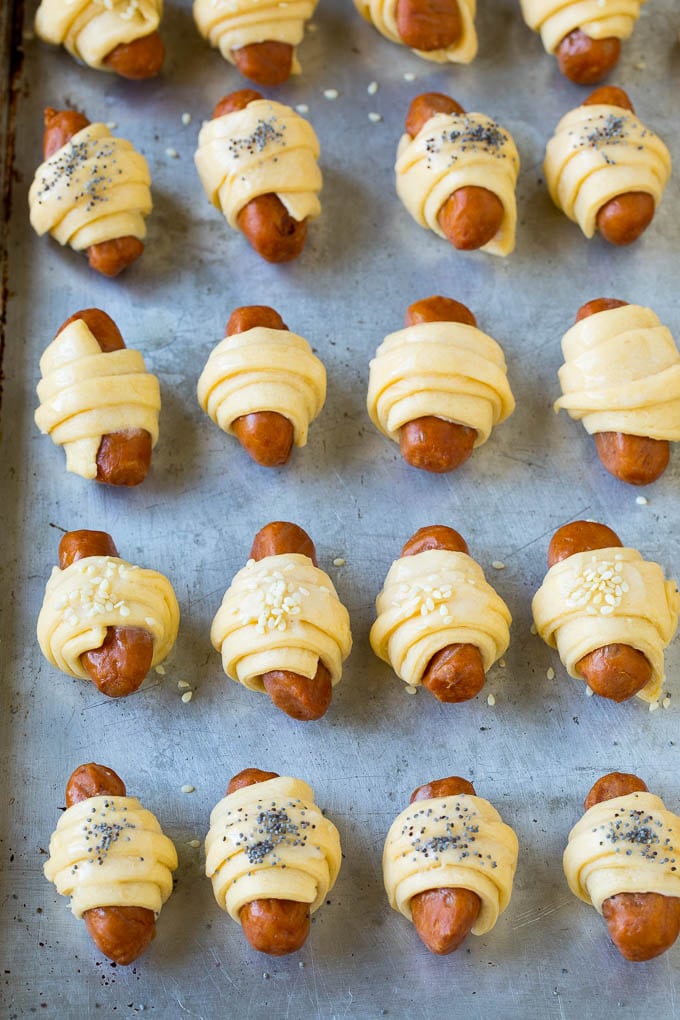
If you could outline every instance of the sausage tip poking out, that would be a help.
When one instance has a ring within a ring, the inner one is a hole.
[[[457,42],[463,32],[463,24],[460,10],[457,0],[398,0],[396,12],[397,31],[403,43],[413,49],[427,52],[452,46]]]
[[[155,77],[160,73],[165,55],[164,45],[158,30],[128,43],[119,44],[105,59],[104,63],[122,77],[132,80],[143,80]]]
[[[464,108],[448,95],[441,93],[425,93],[417,96],[413,99],[408,109],[405,121],[405,130],[413,139],[431,118],[439,113],[450,114],[465,114]]]
[[[609,527],[597,522],[580,520],[564,525],[554,533],[548,548],[548,566],[551,567],[576,553],[613,547],[622,547],[623,544],[617,534]]]
[[[477,186],[468,186],[456,190],[444,203],[438,214],[438,222],[448,241],[458,250],[466,251],[477,250],[489,243],[496,235],[501,227],[504,215],[504,207],[497,195],[485,188]]]
[[[286,82],[291,75],[294,51],[293,46],[288,43],[270,40],[252,44],[232,50],[232,55],[237,68],[242,75],[259,85],[267,87],[276,87]]]
[[[620,56],[621,44],[617,37],[608,37],[601,39],[592,39],[580,29],[576,29],[563,38],[556,52],[560,72],[574,83],[584,85],[595,84],[603,79],[617,64]]]
[[[455,529],[442,525],[434,525],[421,528],[406,542],[401,551],[401,557],[416,555],[422,552],[439,549],[469,554],[469,549],[465,540]]]
[[[680,932],[680,898],[653,893],[620,893],[603,901],[602,910],[613,943],[624,958],[632,962],[645,962],[666,952],[676,941]],[[602,777],[594,784],[586,798],[584,805],[586,811],[598,803],[637,792],[647,792],[647,785],[635,774],[611,773]]]

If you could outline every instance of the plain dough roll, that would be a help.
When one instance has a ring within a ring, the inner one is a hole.
[[[398,815],[387,834],[383,854],[383,879],[390,905],[411,921],[411,901],[416,894],[439,888],[464,888],[476,893],[481,901],[481,909],[471,933],[482,936],[493,928],[499,916],[509,905],[518,857],[518,840],[512,828],[503,822],[499,813],[486,799],[462,793],[455,796],[416,801]]]
[[[213,349],[198,382],[198,398],[200,406],[223,431],[233,434],[233,424],[239,417],[261,411],[275,411],[293,423],[295,445],[302,447],[306,445],[309,425],[321,411],[326,397],[326,373],[322,362],[314,355],[308,341],[291,332],[263,327],[254,328],[225,338]]]
[[[504,257],[514,250],[517,215],[515,190],[520,164],[519,154],[511,135],[495,121],[482,113],[450,114],[439,113],[430,118],[414,138],[404,132],[399,143],[395,168],[397,193],[409,213],[423,227],[428,228],[441,237],[445,237],[437,219],[440,209],[453,193],[463,187],[474,186],[485,188],[495,194],[503,206],[504,213],[501,225],[495,237],[479,250]]]
[[[451,644],[473,644],[480,650],[485,672],[503,655],[509,644],[510,610],[485,579],[482,567],[467,554],[445,550],[429,550],[396,560],[390,568],[383,589],[375,600],[378,616],[370,632],[370,643],[376,655],[390,664],[397,675],[407,684],[418,687],[433,655]]]
[[[162,0],[42,0],[35,17],[35,32],[44,41],[57,45],[63,44],[72,56],[93,68],[106,71],[113,71],[103,61],[118,45],[131,43],[156,31],[160,23],[163,5]]]
[[[44,874],[62,896],[70,896],[72,913],[79,918],[91,908],[111,906],[135,906],[152,910],[156,917],[173,890],[172,872],[179,866],[176,851],[171,840],[163,834],[159,823],[152,813],[144,809],[136,797],[106,795],[89,798],[68,808],[60,818],[50,841],[48,859],[44,866]]]
[[[159,380],[147,371],[141,353],[128,348],[104,353],[83,319],[70,322],[46,348],[40,360],[41,379],[37,387],[40,404],[34,415],[36,423],[42,434],[49,434],[55,443],[65,448],[67,469],[89,479],[97,476],[97,453],[103,436],[129,429],[145,429],[151,436],[152,446],[156,445],[158,437],[158,418],[161,404]]]
[[[651,309],[636,305],[626,305],[589,316],[576,324],[563,337],[562,346],[565,362],[558,372],[563,395],[554,405],[556,411],[563,407],[575,420],[581,420],[588,433],[615,432],[677,442],[680,438],[680,355],[672,335]]]
[[[476,327],[461,323],[436,322],[417,324],[388,335],[378,349],[370,367],[367,407],[372,422],[386,436],[398,444],[400,427],[422,416],[436,416],[477,430],[475,447],[486,442],[494,426],[503,421],[514,411],[515,403],[508,381],[504,352],[497,342]]]
[[[320,150],[317,137],[310,123],[288,106],[274,101],[262,99],[253,101],[244,109],[232,112],[206,122],[200,130],[195,162],[204,189],[211,203],[223,212],[230,226],[238,230],[238,214],[252,199],[271,192],[277,195],[293,219],[300,221],[317,217],[321,209],[318,197],[323,182],[317,162]]]
[[[217,904],[239,923],[241,908],[254,900],[272,898],[308,903],[312,912],[317,911],[334,885],[341,866],[341,846],[337,829],[315,804],[313,791],[307,783],[293,777],[278,777],[236,791],[223,798],[211,812],[209,831],[205,839],[206,875],[211,879]]]
[[[411,50],[417,55],[431,61],[442,63],[448,62],[467,64],[474,60],[478,49],[478,42],[475,24],[476,8],[476,0],[458,0],[458,7],[461,15],[462,29],[460,37],[451,45],[445,48],[425,51],[421,50]],[[384,36],[393,42],[404,45],[398,31],[397,22],[397,14],[398,0],[353,0],[359,13]]]
[[[623,40],[629,38],[640,13],[640,8],[647,0],[520,0],[524,20],[530,28],[540,33],[545,50],[550,53],[554,53],[565,36],[578,28],[592,39],[617,38]]]
[[[133,236],[143,241],[146,235],[145,218],[152,210],[149,169],[145,159],[127,140],[112,136],[105,123],[92,123],[75,134],[72,138],[37,169],[29,193],[30,222],[39,237],[48,232],[62,245],[68,244],[77,252],[99,243],[126,236]]]
[[[224,59],[234,65],[232,50],[267,41],[286,43],[296,48],[303,39],[306,22],[313,16],[318,0],[288,0],[284,4],[277,0],[194,0],[193,13],[195,21],[201,35],[209,41],[210,45],[219,49]],[[299,75],[301,68],[294,48],[291,73]]]
[[[212,645],[221,653],[225,674],[251,690],[264,691],[262,674],[274,670],[287,670],[311,679],[315,676],[320,661],[327,667],[333,686],[341,680],[343,662],[349,654],[352,646],[348,612],[342,604],[328,575],[303,554],[283,554],[250,561],[236,574],[213,621],[211,632]]]
[[[63,570],[55,566],[47,583],[44,600],[37,623],[37,636],[43,654],[50,663],[68,675],[82,679],[90,679],[80,660],[83,653],[102,647],[108,627],[138,627],[150,632],[154,641],[152,667],[165,660],[175,642],[179,625],[179,608],[173,588],[165,576],[153,570],[137,567],[117,557],[105,556],[91,556],[76,561]]]
[[[547,146],[544,167],[546,180],[553,203],[570,219],[578,224],[586,237],[592,238],[596,230],[598,211],[611,199],[629,192],[649,193],[658,207],[671,172],[671,156],[664,142],[633,113],[608,104],[578,106],[562,118]]]
[[[563,859],[564,872],[572,893],[602,914],[602,905],[609,898],[620,893],[653,893],[680,898],[680,817],[666,809],[662,800],[649,792],[636,792],[599,803],[590,808],[571,831]]]
[[[664,650],[672,639],[677,628],[680,599],[675,581],[665,579],[661,565],[643,559],[636,549],[621,547],[611,547],[572,555],[551,567],[532,601],[533,618],[539,635],[550,647],[557,648],[561,661],[572,678],[583,680],[577,669],[577,663],[595,649],[613,644],[624,644],[639,650],[649,661],[653,671],[650,681],[636,696],[647,702],[657,701],[664,678]]]

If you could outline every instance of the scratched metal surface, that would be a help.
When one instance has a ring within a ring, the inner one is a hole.
[[[560,854],[585,792],[598,775],[613,769],[636,771],[679,808],[677,643],[667,656],[671,708],[650,714],[640,702],[619,707],[587,696],[530,630],[530,598],[543,576],[548,535],[564,521],[584,516],[606,520],[630,543],[680,575],[678,488],[680,458],[647,494],[648,506],[603,472],[581,427],[552,413],[561,335],[581,302],[603,293],[653,305],[664,321],[680,332],[677,275],[680,199],[675,178],[655,225],[632,251],[590,243],[550,206],[541,177],[542,148],[557,119],[584,93],[561,80],[510,0],[481,0],[479,18],[481,53],[472,67],[440,71],[382,39],[342,0],[324,0],[301,52],[305,75],[277,95],[308,106],[323,150],[323,212],[298,263],[281,269],[264,265],[207,205],[191,161],[199,124],[218,97],[243,83],[194,33],[188,0],[170,0],[164,27],[170,55],[162,80],[137,87],[88,71],[29,37],[17,85],[16,150],[9,231],[9,292],[2,414],[2,735],[2,998],[6,1015],[206,1017],[534,1017],[675,1016],[680,948],[647,965],[626,965],[608,942],[601,918],[568,894]],[[351,612],[355,647],[327,718],[316,724],[299,725],[224,677],[207,635],[212,617],[258,526],[278,517],[306,526]],[[239,930],[216,907],[195,840],[204,836],[210,811],[231,775],[249,764],[305,777],[340,830],[345,856],[340,878],[299,956],[273,961],[248,949]],[[462,470],[450,477],[428,477],[408,469],[369,424],[364,407],[368,359],[384,335],[399,326],[406,303],[433,292],[467,301],[506,350],[518,410]],[[411,698],[367,645],[374,597],[395,554],[414,529],[439,520],[459,528],[514,614],[513,638],[505,669],[494,668],[482,695],[467,705],[445,708],[423,693]],[[176,892],[164,909],[154,947],[131,969],[114,968],[100,957],[40,870],[69,774],[77,763],[94,759],[111,764],[158,817],[180,851]],[[469,776],[518,831],[521,853],[513,900],[494,931],[450,958],[432,958],[384,898],[379,864],[384,834],[416,784],[451,773]],[[176,587],[183,614],[180,638],[166,671],[125,702],[106,701],[89,685],[68,679],[43,662],[34,638],[35,620],[60,533],[53,527],[108,529],[125,557],[165,570]],[[62,454],[32,426],[39,355],[62,320],[87,304],[105,307],[162,380],[161,438],[150,477],[137,492],[112,492],[65,473]],[[515,135],[523,161],[517,253],[507,260],[457,254],[410,221],[393,193],[391,165],[405,107],[413,94],[430,89],[448,90],[467,106],[495,114]],[[98,278],[73,254],[31,234],[25,197],[40,150],[42,106],[76,104],[135,142],[151,161],[155,202],[144,259],[115,284]],[[269,303],[317,348],[329,370],[329,399],[305,449],[282,471],[259,470],[199,411],[194,394],[198,375],[232,308],[241,303]],[[673,0],[650,2],[623,56],[616,82],[629,88],[640,113],[665,137],[678,163],[678,21]],[[194,700],[183,705],[177,681],[190,682]],[[328,87],[340,91],[335,103],[322,97]]]

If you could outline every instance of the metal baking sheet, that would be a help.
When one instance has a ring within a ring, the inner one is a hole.
[[[393,46],[362,22],[348,0],[323,0],[301,51],[304,75],[275,94],[291,104],[305,103],[322,144],[323,210],[300,261],[284,268],[265,265],[206,202],[192,162],[198,128],[218,97],[244,83],[195,32],[188,0],[169,0],[163,28],[169,55],[162,79],[137,86],[89,71],[32,38],[33,1],[15,4],[11,93],[3,110],[9,159],[4,372],[2,403],[2,794],[2,998],[6,1016],[303,1017],[675,1017],[680,946],[648,965],[625,964],[610,944],[600,918],[570,895],[562,875],[561,853],[586,791],[598,775],[613,769],[637,772],[676,809],[680,807],[678,641],[668,653],[669,708],[650,713],[641,702],[619,706],[586,696],[531,630],[530,599],[543,577],[548,537],[572,517],[601,518],[677,577],[680,573],[678,489],[680,457],[644,497],[606,476],[583,429],[552,411],[561,336],[581,302],[604,293],[650,305],[680,333],[677,274],[680,204],[676,177],[652,229],[629,251],[589,242],[551,206],[540,171],[544,145],[559,117],[585,93],[564,81],[521,20],[516,0],[480,0],[480,54],[472,67],[441,69]],[[257,528],[275,518],[295,520],[308,529],[351,614],[355,645],[329,714],[319,723],[299,725],[225,678],[208,638],[211,619]],[[345,854],[341,875],[301,954],[276,961],[249,950],[239,930],[216,906],[195,839],[204,839],[210,811],[233,773],[250,764],[306,778],[340,830]],[[466,466],[452,476],[432,477],[410,470],[370,424],[365,411],[368,360],[385,334],[399,327],[407,303],[435,292],[466,301],[506,350],[518,409]],[[67,778],[76,764],[94,759],[110,764],[157,815],[179,849],[177,889],[162,913],[154,946],[133,968],[117,968],[102,958],[41,872]],[[448,774],[468,775],[517,830],[521,849],[513,900],[494,930],[447,959],[430,956],[383,896],[380,859],[384,833],[417,784]],[[477,700],[444,707],[423,692],[411,698],[367,644],[375,595],[406,537],[433,521],[457,527],[513,612],[512,646]],[[34,636],[35,622],[62,528],[108,529],[125,557],[168,573],[183,611],[180,638],[163,677],[154,674],[139,693],[121,702],[105,700],[91,686],[66,678],[43,661]],[[136,492],[111,492],[65,472],[63,455],[32,425],[39,354],[68,314],[90,304],[107,309],[162,382],[161,438],[150,477]],[[514,134],[522,156],[517,250],[508,260],[456,253],[410,220],[393,193],[392,166],[404,112],[413,94],[447,90],[466,106],[496,115]],[[144,258],[116,283],[97,278],[75,254],[34,236],[27,222],[27,191],[40,153],[42,108],[75,104],[135,142],[151,162],[155,205]],[[196,380],[234,305],[268,303],[315,346],[329,370],[328,401],[306,447],[284,471],[259,469],[201,413],[195,398]],[[660,132],[678,163],[678,14],[674,0],[651,0],[624,51],[615,82],[629,89],[641,116]],[[190,682],[194,700],[182,704],[178,681]]]

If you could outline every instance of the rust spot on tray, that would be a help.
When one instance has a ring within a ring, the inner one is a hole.
[[[6,5],[3,14],[0,18],[2,65],[7,68],[7,76],[0,84],[0,101],[4,108],[4,136],[6,140],[6,147],[0,166],[0,179],[2,210],[4,227],[0,251],[1,280],[0,313],[0,409],[2,404],[4,376],[4,357],[8,304],[10,296],[9,287],[8,248],[9,244],[8,229],[12,204],[12,189],[15,155],[15,132],[20,83],[24,60],[22,36],[25,17],[25,0],[15,0],[14,4]]]

